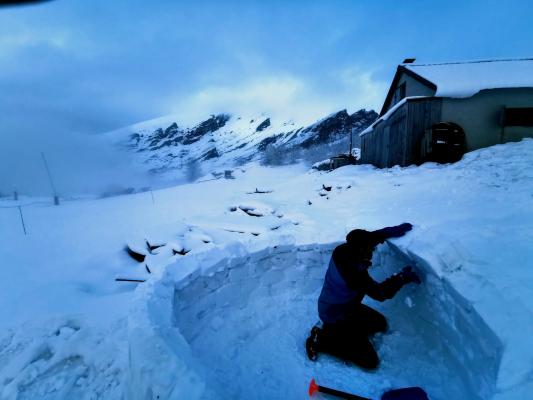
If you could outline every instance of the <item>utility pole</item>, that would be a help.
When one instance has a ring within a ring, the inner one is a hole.
[[[56,191],[52,178],[48,165],[47,161],[45,157],[44,152],[41,152],[42,157],[48,176],[51,187],[53,192],[54,198],[54,205],[59,205],[59,198]]]

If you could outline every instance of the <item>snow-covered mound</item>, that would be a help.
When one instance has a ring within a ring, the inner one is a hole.
[[[533,154],[533,139],[470,152],[454,165],[425,164],[421,166],[380,170],[367,166],[346,166],[329,173],[305,170],[299,165],[271,168],[248,163],[230,180],[213,180],[156,191],[144,193],[99,200],[72,201],[57,207],[40,204],[23,206],[28,237],[21,232],[19,211],[12,201],[0,200],[0,257],[3,261],[4,296],[0,297],[5,332],[0,337],[0,398],[84,398],[193,399],[240,398],[304,398],[310,377],[323,384],[374,398],[390,387],[421,385],[433,399],[526,399],[533,390],[533,283],[533,202],[533,177],[530,165]],[[305,359],[304,340],[309,329],[317,321],[316,301],[331,249],[354,227],[373,229],[408,221],[415,227],[408,235],[379,247],[371,272],[379,280],[410,262],[426,274],[423,285],[403,288],[395,299],[376,306],[389,318],[391,332],[375,339],[382,362],[379,369],[371,374],[322,355],[316,364]],[[147,280],[140,284],[113,281],[117,277]],[[144,256],[136,261],[125,248]]]
[[[136,152],[139,160],[143,164],[153,173],[162,173],[171,172],[176,175],[176,170],[183,170],[186,174],[188,168],[201,168],[205,174],[224,167],[230,168],[254,160],[265,158],[265,152],[270,149],[272,154],[266,156],[273,157],[275,152],[276,158],[289,157],[288,153],[314,148],[320,145],[331,147],[342,144],[344,152],[348,151],[349,135],[353,134],[354,141],[359,141],[358,133],[364,129],[376,119],[377,115],[373,110],[367,111],[363,109],[350,115],[346,110],[338,111],[308,126],[297,121],[273,117],[263,114],[248,116],[223,113],[211,116],[206,120],[191,124],[177,123],[175,117],[167,117],[141,123],[107,134],[126,149]],[[336,154],[324,154],[324,156],[331,156]]]

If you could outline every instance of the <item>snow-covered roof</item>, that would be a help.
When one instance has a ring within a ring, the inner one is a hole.
[[[411,100],[415,99],[424,98],[428,96],[410,96],[412,97],[408,97],[404,98],[397,103],[392,107],[384,114],[375,121],[365,129],[361,132],[359,134],[360,138],[361,137],[373,131],[374,127],[380,122],[386,120],[408,101]]]
[[[436,85],[437,89],[435,96],[452,97],[469,97],[484,89],[508,88],[533,87],[533,58],[527,59],[501,60],[491,60],[433,64],[403,64],[402,66]]]

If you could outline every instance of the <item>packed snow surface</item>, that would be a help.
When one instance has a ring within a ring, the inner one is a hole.
[[[235,179],[206,181],[157,191],[117,197],[68,201],[55,208],[48,199],[23,199],[21,209],[28,235],[24,236],[17,201],[0,199],[0,258],[3,262],[3,295],[0,299],[0,399],[120,398],[160,399],[304,398],[311,376],[324,385],[375,398],[389,388],[416,385],[424,387],[432,399],[526,399],[533,390],[533,224],[533,140],[526,140],[468,153],[459,163],[443,166],[430,163],[418,167],[378,169],[368,166],[347,166],[329,173],[306,171],[301,165],[268,169],[251,163],[234,172]],[[405,236],[378,247],[371,272],[379,281],[410,262],[425,276],[423,285],[403,288],[395,299],[381,304],[370,303],[388,317],[391,331],[374,339],[382,361],[378,371],[369,373],[324,355],[314,364],[305,357],[304,341],[311,326],[317,321],[316,302],[331,250],[354,227],[373,229],[410,221],[415,228]],[[116,282],[114,278],[147,280],[143,283]],[[140,255],[142,262],[132,259],[125,248]]]

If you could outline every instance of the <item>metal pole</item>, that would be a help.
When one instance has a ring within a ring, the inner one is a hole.
[[[59,205],[59,200],[52,178],[48,165],[47,161],[45,157],[44,152],[41,152],[41,153],[45,167],[46,170],[49,178],[50,183],[54,196],[54,205]]]
[[[21,206],[18,206],[20,216],[23,229],[25,235],[27,235],[27,234],[26,230],[23,216]]]
[[[353,138],[353,129],[354,128],[350,129],[350,142],[349,155],[351,158],[352,154]]]
[[[121,278],[115,278],[115,281],[120,282],[130,282],[141,283],[147,281],[143,279],[139,279]]]

